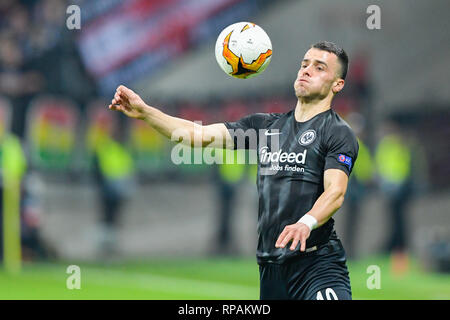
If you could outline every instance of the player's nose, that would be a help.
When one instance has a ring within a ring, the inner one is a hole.
[[[304,73],[304,75],[308,75],[306,76],[310,77],[312,76],[312,71],[314,70],[314,66],[313,68],[312,64],[309,65],[305,68],[303,69]]]
[[[301,67],[298,73],[298,78],[305,77],[305,76],[310,77],[311,77],[311,70],[309,66],[303,68],[302,69]]]

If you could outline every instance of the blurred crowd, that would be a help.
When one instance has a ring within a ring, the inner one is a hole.
[[[32,100],[42,94],[64,95],[78,102],[83,102],[84,97],[92,96],[92,86],[89,86],[89,78],[83,69],[75,48],[72,36],[64,28],[66,16],[65,11],[67,6],[66,1],[56,0],[31,1],[5,0],[0,2],[0,72],[1,122],[0,136],[2,160],[1,175],[2,179],[1,188],[2,210],[8,203],[8,197],[14,197],[14,193],[6,182],[9,175],[22,182],[20,191],[21,233],[24,259],[45,258],[52,255],[51,249],[43,244],[39,232],[40,224],[39,201],[30,184],[31,165],[25,139],[27,118]],[[0,233],[3,241],[3,229]],[[1,244],[0,253],[4,250]],[[21,163],[20,167],[13,163]],[[0,219],[0,226],[4,220]]]
[[[22,138],[24,133],[25,118],[31,99],[38,94],[51,94],[67,96],[82,104],[95,95],[95,86],[84,69],[76,49],[74,39],[75,35],[65,28],[67,3],[62,0],[45,0],[41,1],[27,0],[6,0],[0,2],[0,40],[2,44],[0,48],[0,94],[9,98],[14,106],[11,131]]]

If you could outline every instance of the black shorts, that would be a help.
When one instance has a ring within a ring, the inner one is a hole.
[[[274,300],[278,299],[289,300],[352,300],[350,281],[348,270],[346,264],[346,259],[345,252],[339,240],[331,240],[324,245],[319,246],[317,250],[291,259],[282,264],[268,263],[259,265],[260,275],[260,300]]]

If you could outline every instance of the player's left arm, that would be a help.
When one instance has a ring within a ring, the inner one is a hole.
[[[324,191],[321,196],[317,199],[311,210],[301,219],[297,223],[286,226],[278,238],[275,246],[278,248],[284,248],[291,240],[292,242],[290,249],[294,251],[299,241],[301,245],[300,251],[305,251],[306,247],[306,241],[309,237],[312,229],[320,226],[327,222],[340,207],[342,206],[347,188],[348,181],[348,177],[346,173],[339,169],[327,169],[324,173]]]
[[[339,169],[329,169],[324,172],[324,191],[320,197],[316,201],[314,205],[308,214],[314,217],[317,221],[317,227],[321,226],[329,220],[338,209],[342,206],[346,192],[348,183],[348,177],[346,173]]]

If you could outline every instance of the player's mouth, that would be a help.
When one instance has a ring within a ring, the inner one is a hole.
[[[309,83],[309,81],[303,78],[301,78],[296,81],[301,82]]]

